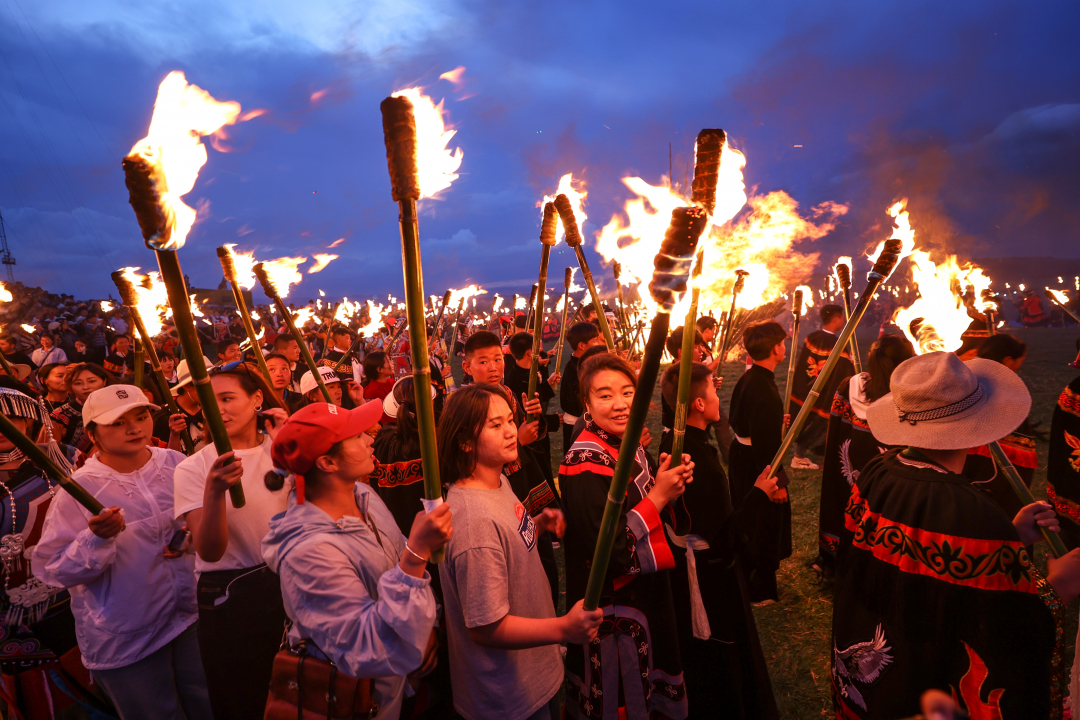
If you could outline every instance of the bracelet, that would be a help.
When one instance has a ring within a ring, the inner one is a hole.
[[[424,558],[419,555],[409,547],[407,541],[405,544],[405,548],[409,553],[422,562],[426,564],[428,562],[428,558]]]

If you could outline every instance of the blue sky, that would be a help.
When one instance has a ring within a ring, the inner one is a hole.
[[[340,260],[296,289],[296,297],[401,294],[400,248],[383,147],[378,103],[394,89],[419,84],[445,103],[464,155],[461,178],[420,219],[428,292],[477,281],[510,292],[533,283],[539,246],[537,199],[569,171],[587,181],[590,237],[630,196],[619,178],[636,174],[655,184],[668,169],[669,142],[678,174],[692,154],[693,137],[701,127],[723,127],[747,156],[746,179],[758,192],[785,189],[805,208],[827,200],[851,206],[834,233],[814,243],[825,259],[858,252],[881,236],[887,204],[908,195],[914,226],[924,241],[970,258],[1018,255],[1080,257],[1080,53],[1074,51],[1080,8],[1075,2],[669,3],[624,2],[526,3],[402,0],[349,3],[330,0],[157,3],[128,0],[0,0],[0,201],[19,280],[86,297],[110,292],[109,271],[127,265],[153,266],[127,201],[119,160],[148,127],[157,85],[174,68],[219,98],[268,112],[231,129],[228,154],[214,151],[187,203],[203,209],[180,257],[195,286],[217,285],[221,274],[213,248],[230,241],[266,257],[317,253],[341,237]],[[440,73],[466,66],[461,87],[437,79]],[[559,274],[571,257],[563,248],[552,261]]]

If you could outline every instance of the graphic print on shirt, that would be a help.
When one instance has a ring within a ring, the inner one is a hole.
[[[514,509],[519,522],[518,531],[527,549],[531,551],[535,545],[536,539],[536,527],[532,518],[526,511],[524,507],[521,503],[516,503]]]

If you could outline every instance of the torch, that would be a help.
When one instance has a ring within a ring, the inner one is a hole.
[[[835,269],[836,275],[840,286],[844,294],[845,319],[849,318],[851,314],[851,269],[849,265],[845,263],[838,263]],[[852,333],[850,343],[851,358],[854,368],[855,375],[859,375],[862,371],[861,360],[855,335]],[[792,347],[794,353],[794,343]]]
[[[140,152],[134,152],[123,159],[126,185],[129,191],[129,198],[147,246],[154,250],[173,314],[174,326],[179,337],[198,396],[205,420],[219,456],[233,450],[217,402],[204,361],[202,348],[198,339],[191,310],[188,292],[176,250],[158,248],[169,248],[174,228],[170,211],[165,210],[159,188],[166,188],[164,173],[152,164]],[[242,483],[236,483],[228,489],[233,507],[239,509],[246,503]]]
[[[998,441],[993,441],[987,444],[993,459],[1001,469],[1006,479],[1023,506],[1034,503],[1035,499],[1030,490],[1021,478],[1012,462],[1008,458]],[[1043,527],[1039,527],[1041,532],[1048,544],[1051,553],[1057,558],[1067,554],[1068,550],[1058,533]]]
[[[538,282],[534,287],[534,302],[530,309],[536,318],[542,319],[544,312],[544,293],[542,289],[546,288],[550,250],[556,243],[556,229],[558,216],[554,204],[549,202],[544,204],[544,212],[540,236],[542,248]],[[539,369],[539,357],[542,347],[542,328],[539,319],[533,329],[532,359],[531,363],[527,398],[531,400],[537,389]],[[530,415],[527,419],[528,423],[539,419],[539,415]]]
[[[1067,300],[1062,300],[1058,295],[1059,291],[1058,291],[1045,287],[1045,293],[1052,301],[1075,321],[1080,324],[1080,318],[1067,307]]]
[[[417,135],[413,104],[407,97],[387,97],[381,104],[384,134],[393,199],[398,203],[403,262],[403,270],[416,402],[417,430],[420,440],[425,496],[428,501],[441,502],[442,494],[436,443],[434,410],[430,394],[426,389],[430,387],[430,368],[424,319],[423,282],[416,205],[421,196],[417,163]],[[435,551],[429,560],[434,563],[442,562],[443,551]]]
[[[802,311],[803,291],[797,288],[793,295],[793,323],[791,337],[791,348],[785,388],[785,399],[784,414],[789,415],[796,363],[798,354],[795,350],[798,346],[799,330]]]
[[[561,372],[562,365],[561,361],[565,344],[568,321],[568,314],[569,294],[572,281],[572,268],[567,267],[565,270],[564,281],[564,296],[559,338],[557,346],[556,365],[555,372]]]
[[[249,309],[247,308],[242,289],[237,281],[235,264],[231,250],[228,246],[218,246],[217,252],[225,278],[228,282],[232,290],[235,303],[238,309],[253,352],[261,371],[269,386],[273,388],[273,383],[252,322]]]
[[[123,271],[114,271],[111,276],[118,289],[121,300],[126,307],[130,318],[137,331],[137,337],[141,339],[146,349],[160,394],[165,400],[168,406],[170,414],[180,413],[180,409],[172,395],[166,378],[161,367],[159,357],[137,306],[137,293],[134,286],[129,278],[125,277]],[[186,454],[190,455],[194,449],[194,444],[186,427],[181,434],[181,440]]]
[[[625,307],[623,289],[620,281],[621,273],[621,265],[618,261],[614,261],[612,270],[615,282],[619,315],[619,319],[622,331],[622,344],[624,350],[629,350],[629,322]]]
[[[332,405],[332,400],[308,346],[295,324],[291,314],[285,306],[277,290],[267,275],[264,263],[256,263],[253,270],[263,289],[268,298],[273,302],[278,311],[283,317],[291,335],[298,345],[306,365],[313,376],[326,402]]]
[[[597,317],[598,324],[609,352],[614,352],[615,346],[612,335],[596,289],[594,281],[582,248],[582,238],[570,200],[565,194],[559,194],[554,201],[554,205],[564,226],[566,243],[575,250],[578,263],[588,288]]]
[[[671,455],[672,466],[681,464],[689,402],[694,347],[696,335],[696,323],[700,292],[697,281],[703,269],[704,247],[698,250],[694,267],[690,306],[687,313],[683,328],[678,387]],[[726,140],[725,131],[717,129],[704,129],[698,135],[695,147],[695,163],[692,201],[711,216],[715,210],[716,192],[720,160],[723,144]]]
[[[0,414],[0,432],[20,450],[27,458],[67,492],[93,515],[98,515],[104,510],[104,506],[83,487],[62,470],[58,464],[49,457],[47,453],[16,427],[8,417]]]
[[[802,429],[813,410],[819,396],[841,356],[844,349],[866,311],[879,285],[887,279],[897,264],[904,245],[901,240],[891,238],[885,241],[884,246],[867,279],[867,285],[857,305],[848,318],[803,405],[784,437],[783,441],[771,463],[770,477],[774,477],[785,454]]]
[[[674,308],[679,294],[684,292],[699,239],[709,222],[707,211],[697,207],[684,207],[673,210],[670,224],[654,262],[654,271],[649,290],[658,308],[653,320],[649,338],[641,365],[637,386],[613,475],[596,543],[584,600],[585,609],[592,610],[598,607],[623,506],[631,470],[636,467],[636,456],[654,388],[670,322],[670,314]]]
[[[443,341],[442,323],[444,318],[445,312],[453,292],[449,289],[445,291],[441,305],[437,312],[433,333],[433,336],[435,345],[441,345]],[[433,352],[435,349],[431,348]]]
[[[736,272],[736,280],[733,286],[731,305],[725,325],[724,332],[720,346],[719,360],[716,370],[717,375],[722,374],[722,366],[726,360],[736,307],[737,298],[743,289],[745,282],[745,277],[750,274],[746,271],[739,268]]]
[[[451,336],[451,340],[448,353],[448,362],[451,362],[451,358],[454,356],[459,330],[459,324],[461,320],[461,315],[465,306],[466,299],[464,297],[459,301],[459,306],[455,314],[454,323]]]
[[[988,337],[993,337],[996,333],[996,309],[999,296],[989,288],[984,288],[980,294],[984,303]]]
[[[133,384],[137,387],[142,388],[144,377],[144,369],[146,353],[143,347],[144,343],[137,334],[133,338],[134,359]],[[129,320],[131,320],[131,314],[129,308]]]

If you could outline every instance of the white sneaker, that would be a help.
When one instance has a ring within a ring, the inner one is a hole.
[[[791,469],[796,469],[819,470],[821,467],[808,458],[802,458],[795,456],[790,464]]]

